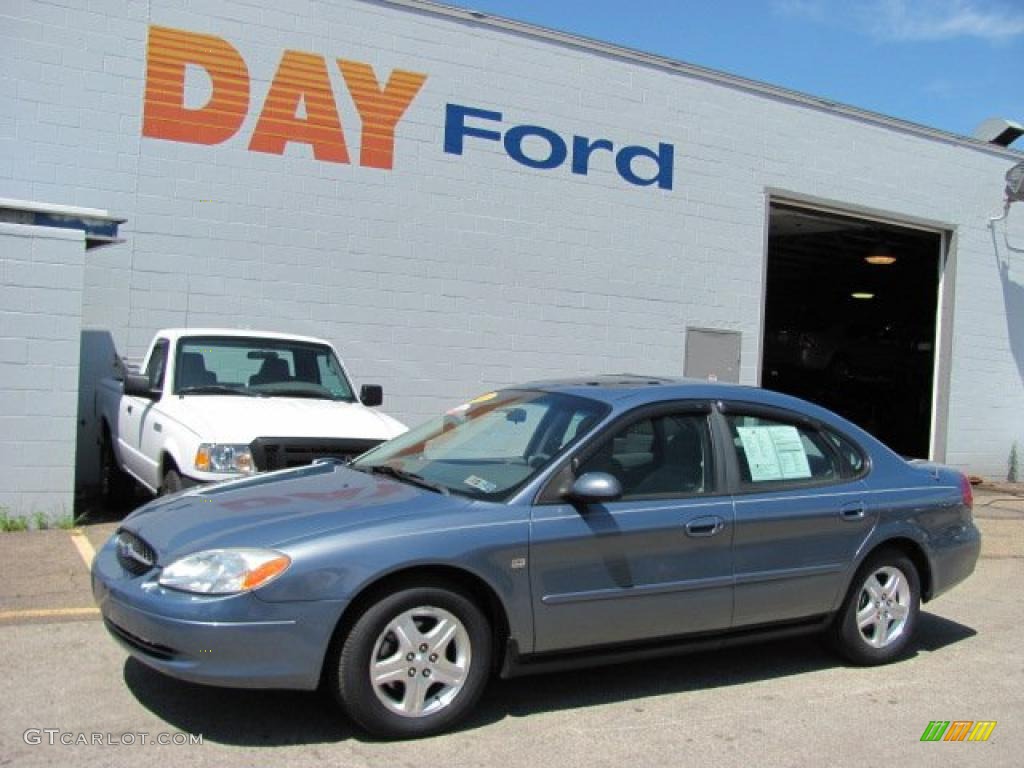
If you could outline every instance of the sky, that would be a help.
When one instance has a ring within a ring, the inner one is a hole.
[[[963,135],[970,135],[986,117],[1003,117],[1024,124],[1024,0],[703,0],[442,0],[448,4],[581,35],[703,66]],[[1024,149],[1024,137],[1013,148]]]

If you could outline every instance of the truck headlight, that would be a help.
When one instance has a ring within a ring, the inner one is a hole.
[[[199,447],[195,459],[195,470],[206,472],[252,474],[255,470],[254,462],[248,445],[237,444],[202,443]]]
[[[158,584],[173,589],[198,594],[234,594],[258,588],[283,573],[291,565],[291,557],[274,550],[238,548],[206,550],[177,559],[162,570],[158,580]]]

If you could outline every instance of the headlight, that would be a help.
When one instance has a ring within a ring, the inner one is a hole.
[[[263,586],[284,572],[292,562],[288,556],[274,550],[254,549],[214,549],[200,552],[178,559],[163,569],[158,581],[162,586],[187,592],[206,594],[229,594],[243,592]]]
[[[195,458],[195,468],[200,471],[207,472],[252,474],[255,470],[252,455],[248,445],[238,444],[205,443],[200,445]]]

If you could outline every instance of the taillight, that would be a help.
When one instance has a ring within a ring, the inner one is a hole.
[[[961,473],[960,478],[960,483],[962,498],[962,502],[970,511],[973,507],[973,489],[967,476]]]

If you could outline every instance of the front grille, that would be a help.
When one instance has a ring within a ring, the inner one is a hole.
[[[107,618],[104,618],[104,624],[110,633],[132,647],[150,656],[163,660],[172,660],[178,656],[178,651],[169,647],[146,640],[124,629]]]
[[[146,573],[155,566],[157,559],[156,553],[152,547],[137,535],[125,530],[119,530],[116,535],[116,554],[119,564],[128,572],[137,576]]]
[[[254,440],[250,445],[255,465],[259,471],[269,471],[307,465],[320,458],[333,458],[349,461],[381,443],[379,439],[331,439],[312,438],[306,439],[290,438],[261,437]]]

